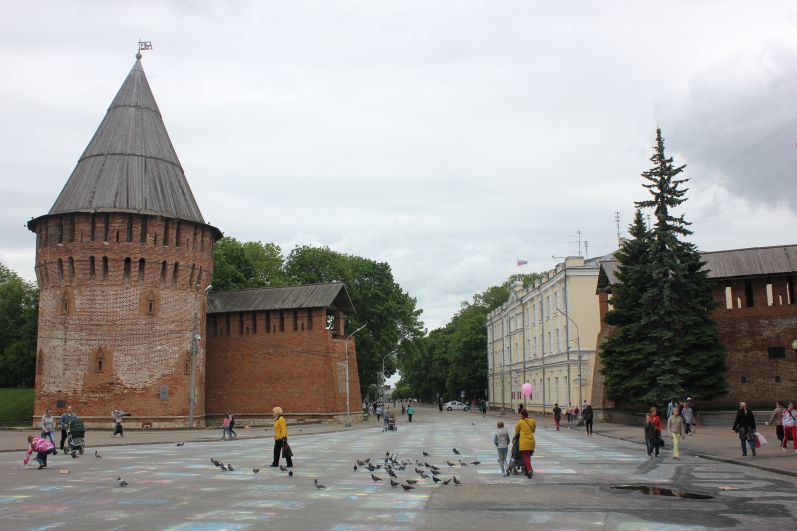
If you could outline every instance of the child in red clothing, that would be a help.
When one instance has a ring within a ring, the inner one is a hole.
[[[38,469],[47,468],[47,455],[55,453],[55,447],[53,443],[44,438],[31,435],[28,437],[29,447],[27,451],[26,456],[23,461],[23,465],[27,465],[31,455],[35,450],[37,453],[36,459],[39,463]]]

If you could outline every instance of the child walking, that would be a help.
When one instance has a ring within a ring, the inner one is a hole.
[[[497,431],[494,436],[494,443],[497,448],[498,456],[498,460],[501,468],[502,476],[506,476],[506,467],[508,448],[511,442],[508,430],[504,426],[503,422],[499,421],[497,424]]]

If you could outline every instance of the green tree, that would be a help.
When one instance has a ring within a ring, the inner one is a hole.
[[[34,383],[35,373],[37,331],[38,291],[34,285],[25,281],[8,268],[0,264],[0,387],[32,387]]]
[[[242,242],[230,237],[225,237],[217,242],[214,252],[213,290],[224,290],[278,286],[282,286],[288,283],[283,267],[284,261],[280,247],[273,243],[249,242]]]
[[[667,158],[661,130],[657,128],[656,143],[651,160],[653,167],[642,174],[644,187],[649,191],[652,199],[636,202],[637,208],[653,208],[656,221],[649,233],[641,234],[639,225],[640,215],[635,220],[635,243],[620,254],[621,268],[632,284],[625,294],[621,288],[619,302],[613,289],[613,304],[619,307],[608,323],[617,325],[618,340],[610,339],[604,363],[608,362],[607,379],[612,379],[612,386],[607,385],[616,396],[627,400],[659,403],[686,393],[707,400],[725,394],[726,355],[710,313],[714,306],[710,284],[699,253],[694,245],[683,240],[692,233],[683,215],[676,216],[672,212],[686,201],[684,184],[689,180],[679,177],[685,166],[674,166],[672,157]],[[624,362],[636,373],[628,383],[617,382],[624,374],[616,368]],[[637,311],[630,307],[635,303],[638,307]]]

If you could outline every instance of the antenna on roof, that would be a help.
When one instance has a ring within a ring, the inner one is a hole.
[[[620,221],[620,212],[615,210],[614,215],[614,219],[616,224],[617,238],[618,242],[618,246],[621,245]]]
[[[152,50],[152,46],[151,41],[143,41],[139,38],[138,45],[138,50],[136,54],[136,59],[140,59],[142,58],[141,51]]]

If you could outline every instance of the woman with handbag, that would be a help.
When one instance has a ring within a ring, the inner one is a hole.
[[[270,466],[275,467],[279,466],[280,456],[286,459],[288,469],[293,466],[292,459],[292,451],[287,440],[288,434],[286,421],[283,415],[283,410],[279,407],[273,407],[274,420],[274,434],[275,440],[273,462]]]
[[[524,468],[527,478],[532,478],[533,472],[530,459],[536,445],[535,440],[536,423],[533,419],[529,419],[527,410],[523,409],[521,412],[521,417],[517,423],[514,432],[518,439],[518,448],[522,457]]]
[[[737,432],[741,443],[742,456],[747,456],[747,445],[752,451],[752,455],[756,457],[755,440],[756,425],[754,416],[747,406],[746,402],[740,402],[740,408],[737,413],[736,418],[731,430]]]

